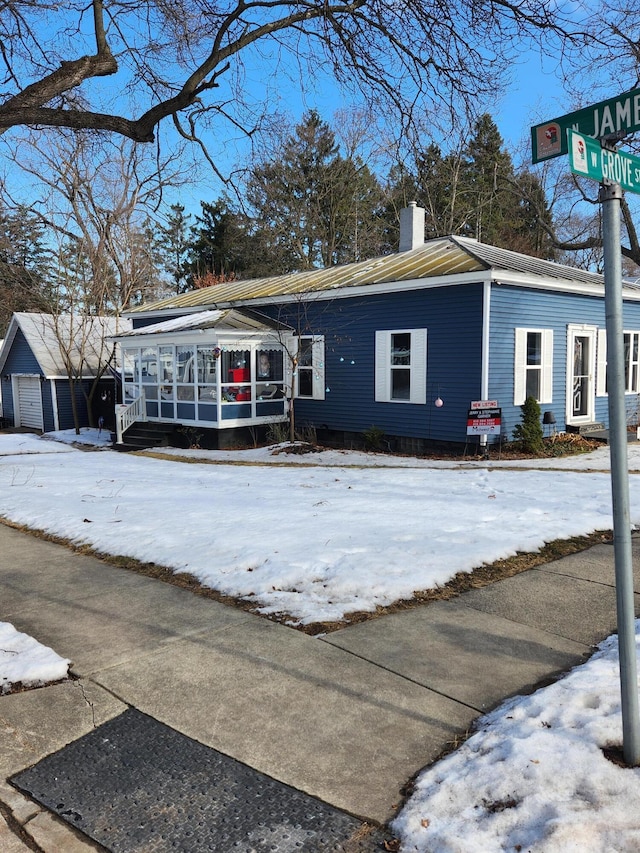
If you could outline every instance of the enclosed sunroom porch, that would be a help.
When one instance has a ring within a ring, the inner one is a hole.
[[[229,309],[208,311],[146,326],[118,336],[123,403],[116,410],[117,440],[120,444],[124,433],[135,422],[155,422],[217,430],[273,423],[287,419],[292,386],[291,351],[298,343],[289,329],[250,312]]]

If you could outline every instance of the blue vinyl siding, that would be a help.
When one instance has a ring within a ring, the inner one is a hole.
[[[56,380],[56,387],[58,407],[59,429],[63,430],[72,429],[75,427],[74,423],[71,396],[70,383],[66,380]],[[89,393],[91,385],[90,381],[85,380],[81,383],[77,381],[75,391],[79,423],[81,427],[88,426],[89,421],[87,411],[85,393]]]
[[[59,429],[70,429],[74,427],[68,380],[62,379],[42,381],[42,400],[44,427],[45,432],[54,431],[55,421],[53,408],[52,383],[56,383],[59,424]],[[42,371],[21,330],[18,328],[5,364],[3,375],[29,374],[42,376]],[[3,416],[14,420],[15,412],[12,381],[2,382]],[[85,398],[78,384],[77,397],[81,426],[86,426],[88,422]]]
[[[297,426],[306,424],[337,430],[361,432],[374,425],[390,435],[459,442],[466,441],[466,416],[470,400],[478,399],[481,390],[482,284],[410,291],[336,300],[329,302],[311,302],[293,306],[257,308],[307,334],[325,335],[325,400],[297,399],[295,405]],[[379,330],[395,330],[427,328],[427,405],[375,402],[375,333]],[[434,401],[439,395],[444,401],[443,408],[435,408]]]
[[[499,285],[494,283],[491,290],[490,357],[490,375],[489,398],[498,400],[503,412],[503,438],[511,438],[514,426],[520,422],[520,407],[513,405],[514,385],[515,327],[553,330],[553,398],[550,404],[542,404],[541,409],[554,411],[557,429],[562,430],[566,428],[567,344],[568,325],[583,324],[604,329],[606,324],[604,298]],[[640,303],[625,302],[623,312],[625,329],[640,330]],[[595,396],[595,420],[608,424],[607,396]],[[636,394],[627,395],[628,411],[635,410],[638,401]]]

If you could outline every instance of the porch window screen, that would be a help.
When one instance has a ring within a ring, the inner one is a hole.
[[[418,404],[426,404],[427,336],[427,329],[377,331],[375,342],[375,401],[380,402],[404,402]]]
[[[194,401],[194,388],[196,368],[195,365],[195,352],[193,346],[176,346],[176,353],[175,369],[176,375],[176,389],[177,399],[181,401]]]
[[[552,403],[553,367],[553,329],[530,329],[516,328],[515,333],[514,395],[514,405],[522,405],[528,396],[532,396],[539,403]]]
[[[156,347],[144,347],[141,352],[141,381],[145,391],[146,400],[158,400],[158,352]]]

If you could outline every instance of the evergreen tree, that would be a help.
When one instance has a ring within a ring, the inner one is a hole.
[[[388,190],[391,199],[401,199],[406,204],[407,187],[415,186],[414,198],[426,211],[426,234],[428,238],[451,234],[471,237],[487,243],[540,257],[554,258],[553,249],[545,227],[551,220],[541,184],[531,172],[524,170],[518,175],[496,125],[488,114],[478,118],[469,141],[444,154],[439,146],[433,143],[415,153],[413,164],[391,174]]]
[[[283,261],[279,248],[264,224],[232,209],[227,199],[223,197],[214,203],[201,202],[201,215],[196,218],[196,225],[191,229],[187,269],[189,286],[193,286],[195,279],[201,279],[210,274],[219,277],[254,278],[286,272],[290,265]]]
[[[14,311],[48,310],[52,296],[50,281],[51,263],[50,253],[44,242],[44,229],[40,222],[24,206],[15,212],[0,210],[0,339],[3,335]]]
[[[304,115],[302,121],[284,141],[278,158],[260,163],[252,169],[247,189],[248,198],[260,227],[269,231],[284,271],[327,266],[353,260],[370,252],[372,241],[371,223],[381,202],[381,191],[377,179],[364,164],[356,159],[341,157],[332,128],[313,110]],[[376,246],[380,241],[374,238],[373,242]]]
[[[158,224],[154,242],[161,265],[171,280],[173,291],[178,294],[190,289],[189,282],[190,223],[190,214],[185,215],[185,207],[179,203],[170,206],[170,212],[166,217],[165,224]]]

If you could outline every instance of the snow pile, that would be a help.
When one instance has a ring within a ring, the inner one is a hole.
[[[623,768],[604,756],[603,749],[620,746],[621,720],[617,636],[606,639],[593,657],[561,680],[527,697],[516,697],[477,722],[477,732],[454,753],[421,774],[411,798],[391,828],[402,840],[401,853],[453,853],[519,851],[534,853],[636,853],[640,848],[640,768]],[[636,644],[640,622],[636,622]]]
[[[16,630],[10,623],[0,622],[0,694],[10,693],[14,686],[37,687],[63,679],[67,676],[70,661],[62,658],[50,648],[41,644],[29,636]]]

